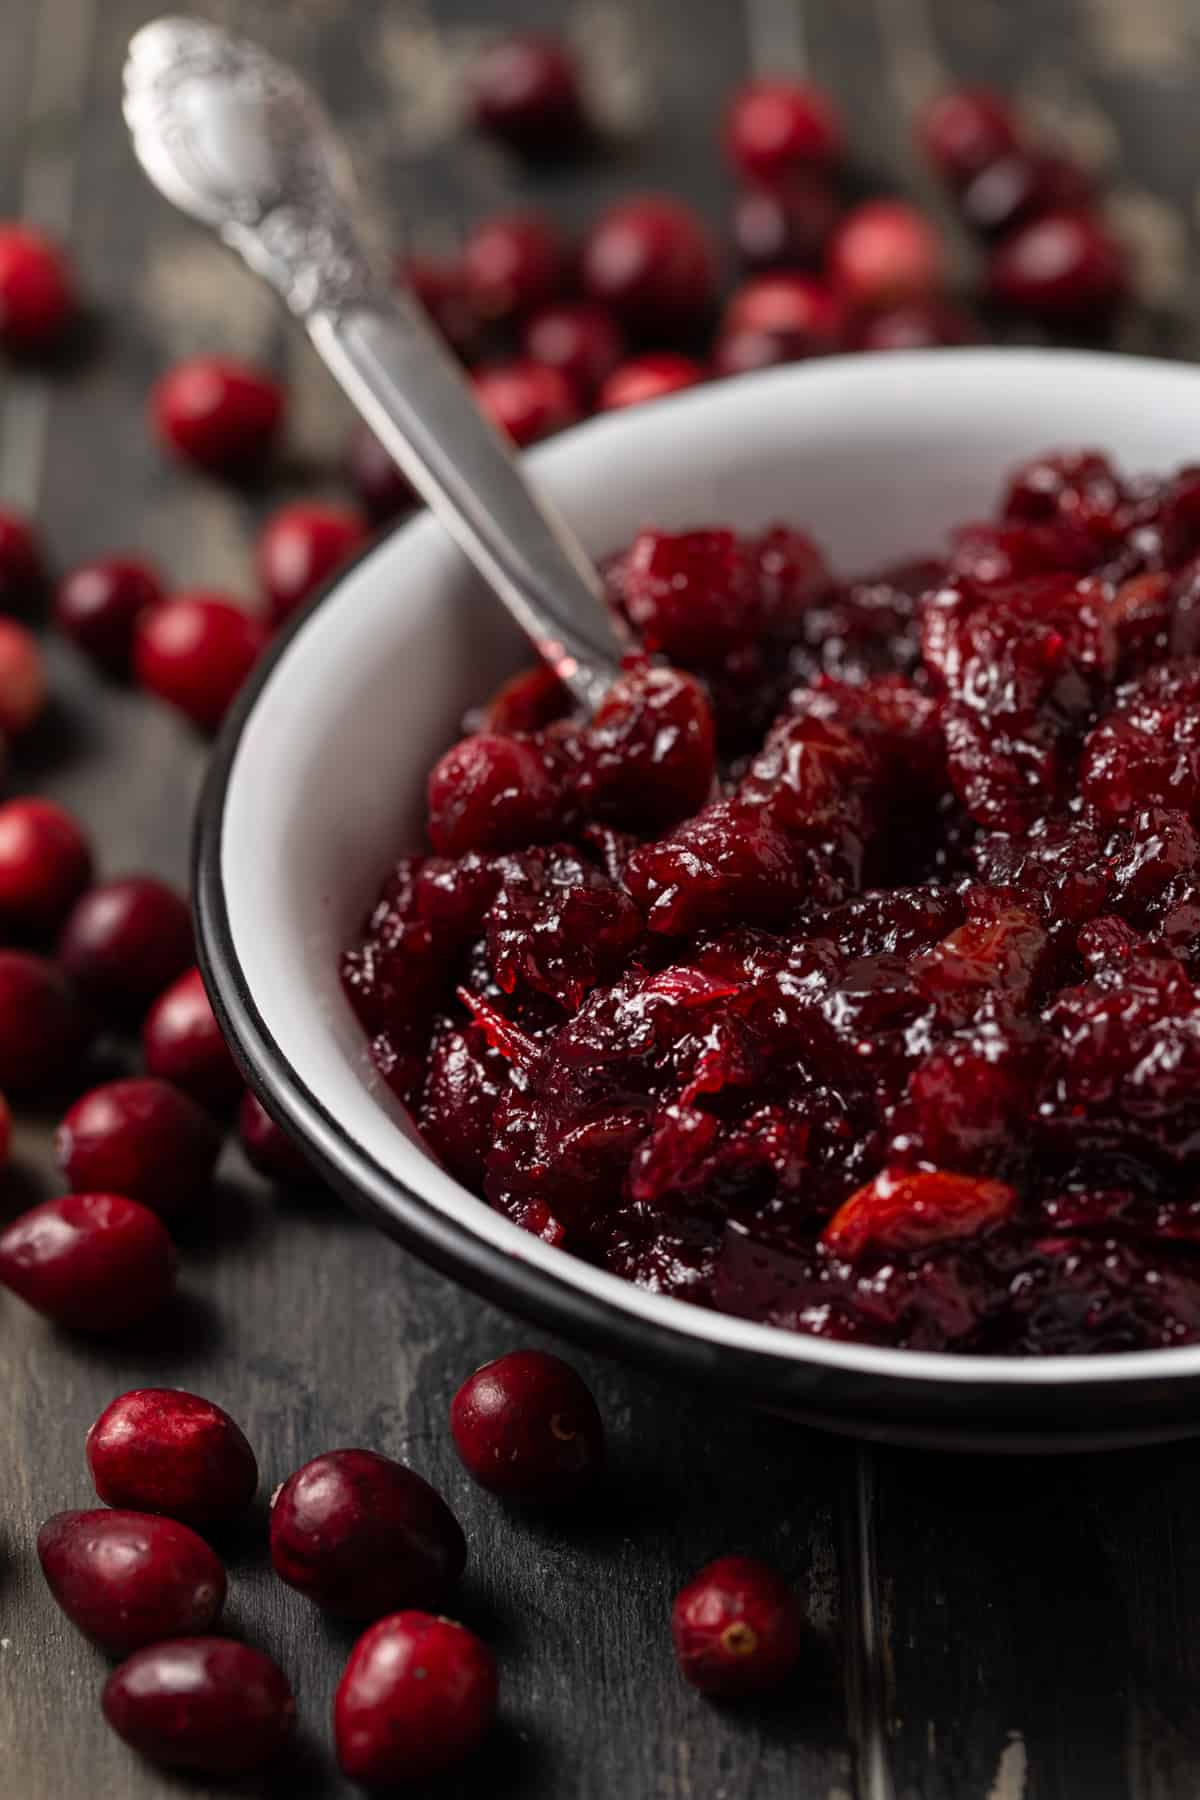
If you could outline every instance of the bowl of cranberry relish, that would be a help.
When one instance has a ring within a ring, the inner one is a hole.
[[[861,1434],[994,1447],[1081,1446],[1180,1434],[1200,1412],[1200,469],[1200,371],[1128,358],[977,349],[842,360],[763,373],[585,426],[536,454],[535,474],[607,568],[612,602],[641,644],[594,720],[576,718],[431,519],[422,516],[365,554],[290,630],[253,682],[217,749],[197,837],[197,891],[203,955],[223,1018],[258,1092],[337,1187],[416,1253],[504,1305],[614,1353],[725,1384],[756,1403]]]

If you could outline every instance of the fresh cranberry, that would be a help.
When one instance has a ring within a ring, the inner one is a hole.
[[[1128,295],[1129,279],[1126,254],[1099,217],[1085,208],[1049,212],[1017,230],[993,251],[986,276],[991,299],[1003,306],[1051,322],[1104,323]]]
[[[359,424],[351,435],[346,462],[347,475],[357,497],[371,521],[376,524],[390,523],[401,516],[413,506],[416,496],[407,478],[368,427]]]
[[[830,278],[844,301],[854,309],[869,310],[938,296],[945,279],[943,250],[936,233],[924,215],[904,201],[876,200],[862,203],[845,217],[832,239],[829,255]]]
[[[211,1629],[220,1615],[226,1592],[226,1571],[215,1553],[188,1525],[143,1511],[94,1509],[59,1512],[47,1520],[38,1531],[37,1548],[42,1570],[54,1600],[77,1628],[111,1655],[124,1656],[159,1639]]]
[[[139,683],[206,731],[215,729],[265,647],[268,633],[263,625],[219,592],[195,591],[176,595],[140,619],[135,635],[134,668]]]
[[[125,1330],[159,1308],[174,1290],[175,1255],[170,1239],[158,1216],[139,1203],[116,1194],[67,1194],[42,1203],[15,1219],[0,1236],[0,1280],[30,1306],[66,1329],[103,1333]]]
[[[952,188],[962,189],[976,174],[1020,148],[1020,133],[1010,104],[998,94],[983,88],[961,88],[944,93],[931,102],[922,115],[919,125],[920,142],[931,164]]]
[[[54,616],[56,624],[101,668],[119,677],[129,673],[135,632],[141,617],[165,600],[165,590],[157,572],[146,561],[130,556],[109,556],[80,564],[61,580],[55,597]]]
[[[348,1779],[372,1787],[404,1784],[434,1776],[468,1756],[486,1738],[495,1717],[498,1689],[496,1665],[488,1648],[463,1625],[418,1611],[400,1611],[378,1621],[355,1644],[338,1685],[334,1703],[334,1732],[339,1765]]]
[[[55,1136],[55,1153],[69,1187],[76,1192],[119,1192],[166,1217],[185,1210],[208,1189],[220,1146],[220,1136],[206,1113],[169,1083],[151,1078],[127,1078],[95,1087],[73,1104],[60,1123]]]
[[[319,1455],[290,1476],[272,1497],[269,1544],[273,1566],[280,1578],[326,1609],[348,1618],[372,1619],[407,1603],[435,1604],[456,1584],[466,1563],[466,1543],[457,1521],[436,1491],[416,1473],[397,1462],[368,1450],[346,1449]]]
[[[257,563],[260,586],[267,603],[269,623],[279,625],[307,600],[362,544],[367,534],[364,518],[351,508],[300,501],[279,510],[268,519],[257,541]]]
[[[103,1714],[114,1731],[139,1754],[164,1765],[222,1778],[233,1777],[259,1769],[278,1754],[291,1732],[296,1706],[286,1677],[272,1658],[246,1644],[227,1638],[192,1636],[151,1644],[133,1653],[107,1680],[102,1695]]]
[[[668,338],[697,328],[711,311],[715,294],[715,256],[705,227],[689,207],[671,196],[651,194],[617,202],[604,212],[588,233],[582,249],[581,272],[585,290],[594,301],[609,308],[634,333]]]
[[[574,1498],[593,1484],[603,1462],[603,1427],[594,1399],[577,1373],[559,1358],[537,1351],[514,1351],[483,1366],[465,1381],[454,1396],[450,1416],[451,1429],[460,1458],[476,1482],[505,1498],[525,1502],[553,1504]]]
[[[211,1401],[179,1389],[148,1388],[132,1390],[111,1401],[89,1429],[84,1447],[97,1496],[108,1506],[164,1515],[201,1528],[225,1524],[245,1513],[254,1496],[258,1480],[257,1460],[245,1436],[230,1415]]]
[[[523,333],[523,348],[528,359],[560,371],[569,381],[582,407],[590,402],[603,382],[620,363],[625,349],[619,327],[606,309],[588,302],[565,301],[543,309],[528,320]]]
[[[700,683],[677,669],[646,667],[625,672],[609,690],[583,736],[575,792],[588,814],[636,830],[663,830],[697,810],[711,794],[715,780],[715,744],[711,708]]]
[[[752,270],[818,268],[838,217],[839,205],[835,190],[826,176],[815,170],[800,169],[773,183],[756,183],[743,189],[736,199],[733,220],[733,238],[742,262]]]
[[[87,999],[104,1013],[124,1018],[140,1018],[149,1004],[194,961],[194,944],[189,910],[183,898],[158,878],[138,875],[112,879],[88,890],[72,909],[59,940],[59,961]]]
[[[233,1104],[241,1092],[241,1078],[216,1019],[198,968],[191,968],[175,980],[157,999],[142,1024],[142,1050],[147,1073],[173,1084],[203,1106],[218,1112]]]
[[[758,276],[736,291],[727,305],[714,354],[714,366],[719,374],[729,375],[831,352],[838,347],[843,327],[842,311],[837,299],[821,281],[800,274],[782,273]]]
[[[0,225],[0,347],[20,355],[39,355],[58,348],[76,322],[79,310],[74,275],[63,252],[41,233],[29,227],[11,222]]]
[[[49,1085],[65,1074],[83,1047],[86,1035],[85,1022],[71,988],[57,967],[40,957],[15,951],[0,950],[0,1089],[25,1093]]]
[[[959,196],[959,209],[966,225],[983,237],[1000,237],[1029,220],[1050,211],[1066,208],[1086,207],[1092,198],[1091,185],[1082,168],[1066,158],[1036,151],[1018,150],[986,166],[972,179]]]
[[[463,253],[463,264],[470,300],[482,319],[503,324],[518,320],[557,298],[566,280],[567,254],[559,233],[551,221],[535,211],[498,214],[479,225],[468,238]]]
[[[430,774],[428,785],[429,831],[434,848],[442,855],[459,855],[468,850],[492,851],[514,849],[543,840],[555,830],[560,796],[539,750],[526,741],[494,734],[481,734],[463,739],[440,759]]]
[[[436,261],[426,257],[408,257],[399,260],[396,271],[401,284],[409,288],[450,346],[461,356],[469,356],[477,347],[481,323],[470,297],[465,272],[460,261]]]
[[[246,1091],[239,1113],[238,1128],[241,1144],[247,1159],[258,1172],[275,1181],[302,1181],[311,1177],[311,1171],[305,1158],[283,1129],[273,1120],[253,1094]]]
[[[10,619],[0,618],[0,732],[11,737],[20,736],[31,728],[43,713],[47,698],[47,679],[44,661],[36,639],[25,627]]]
[[[45,584],[46,574],[41,547],[31,524],[13,509],[0,507],[0,612],[24,611],[41,592]]]
[[[509,437],[518,448],[524,448],[576,422],[580,414],[574,387],[561,371],[532,361],[522,360],[497,365],[477,372],[472,380],[478,402],[495,426]]]
[[[164,446],[183,459],[211,473],[243,477],[256,474],[265,466],[277,441],[285,416],[285,395],[279,383],[260,370],[226,357],[200,356],[173,366],[155,385],[151,401],[154,426]]]
[[[468,79],[471,119],[477,129],[523,153],[539,156],[573,147],[585,131],[586,115],[578,71],[574,59],[560,40],[548,36],[528,34],[507,36],[483,50],[470,70]]]
[[[672,1634],[681,1674],[701,1692],[719,1698],[738,1698],[776,1688],[794,1669],[803,1648],[805,1623],[797,1598],[781,1577],[766,1564],[749,1556],[729,1555],[710,1563],[676,1596],[672,1609]]]
[[[841,123],[828,96],[811,85],[775,78],[749,82],[736,93],[725,122],[725,147],[734,168],[744,177],[772,181],[802,166],[829,167],[840,160],[845,145]]]
[[[612,411],[658,399],[701,383],[705,378],[705,370],[692,358],[675,352],[663,351],[644,355],[622,364],[603,383],[597,397],[597,408],[601,411]]]
[[[55,930],[90,879],[92,862],[89,843],[72,815],[53,802],[30,797],[15,799],[0,806],[0,917],[11,926],[41,934]]]
[[[913,302],[869,314],[859,320],[850,335],[850,348],[866,351],[880,351],[918,349],[965,345],[979,341],[980,332],[975,320],[940,299]]]

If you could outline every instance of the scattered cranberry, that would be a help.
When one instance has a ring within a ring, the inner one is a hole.
[[[428,781],[429,834],[434,847],[441,855],[459,855],[468,850],[491,851],[515,849],[551,836],[557,822],[559,794],[540,751],[524,740],[484,733],[462,739],[435,764]]]
[[[134,669],[140,683],[205,730],[215,730],[268,641],[266,627],[220,593],[196,591],[176,595],[142,618],[135,634]]]
[[[646,354],[622,364],[603,384],[597,398],[598,411],[612,411],[658,399],[701,383],[705,378],[705,371],[694,359],[674,352],[666,351]]]
[[[959,346],[977,342],[981,332],[973,319],[943,301],[926,299],[864,315],[850,333],[850,348],[866,351],[884,351]]]
[[[1128,268],[1124,251],[1094,212],[1076,209],[1048,213],[1014,232],[993,251],[987,277],[990,296],[1001,305],[1053,323],[1104,323],[1128,295]]]
[[[15,951],[0,950],[0,1089],[22,1093],[39,1090],[64,1075],[85,1044],[86,1028],[77,1000],[58,967],[40,957]]]
[[[360,513],[347,507],[300,502],[282,508],[268,519],[258,539],[257,564],[260,585],[268,606],[269,623],[279,625],[307,600],[363,544],[368,530]]]
[[[142,1024],[142,1050],[147,1073],[175,1085],[203,1106],[218,1112],[233,1104],[241,1091],[241,1079],[212,1008],[199,969],[193,967],[177,978],[157,999]]]
[[[149,1004],[194,961],[194,943],[188,904],[169,886],[152,876],[140,875],[114,878],[87,890],[69,915],[59,941],[59,961],[87,999],[101,1011],[122,1018],[140,1018]]]
[[[436,1491],[415,1472],[388,1458],[367,1450],[347,1449],[321,1454],[292,1474],[272,1496],[269,1549],[278,1576],[324,1608],[348,1618],[372,1619],[408,1603],[438,1603],[459,1579],[466,1561],[466,1544],[457,1521]]]
[[[468,1756],[486,1737],[495,1717],[498,1689],[496,1665],[488,1648],[463,1625],[419,1611],[401,1611],[378,1621],[356,1642],[339,1683],[334,1700],[334,1732],[339,1766],[349,1779],[371,1787],[404,1784],[434,1776]]]
[[[931,224],[916,208],[902,201],[878,200],[865,202],[851,211],[838,228],[829,247],[830,278],[846,304],[862,311],[936,297],[943,285],[945,273],[942,246]]]
[[[50,801],[30,797],[12,800],[0,806],[0,918],[10,927],[38,933],[53,932],[89,881],[92,867],[90,846],[77,822],[65,809]]]
[[[158,1217],[147,1208],[118,1194],[68,1194],[47,1201],[19,1216],[0,1235],[0,1281],[36,1310],[67,1329],[101,1333],[121,1331],[157,1311],[174,1289],[175,1256],[170,1238]]]
[[[531,317],[524,328],[523,347],[528,359],[559,371],[570,383],[580,405],[587,406],[602,383],[620,363],[625,348],[619,328],[607,309],[588,302],[564,301],[545,308]]]
[[[741,261],[751,270],[819,268],[839,214],[838,198],[828,178],[816,170],[799,170],[790,174],[782,181],[748,186],[736,198],[732,233]]]
[[[396,268],[400,281],[410,289],[451,347],[461,356],[468,356],[475,350],[480,331],[480,319],[472,303],[461,261],[436,261],[423,257],[401,258]]]
[[[285,414],[285,392],[272,377],[259,370],[224,356],[199,356],[175,365],[156,383],[151,400],[153,422],[162,443],[179,457],[212,473],[243,477],[259,473],[267,462],[278,438]]]
[[[8,736],[20,736],[35,724],[44,710],[47,698],[47,678],[42,654],[36,639],[25,627],[10,619],[0,618],[0,732]]]
[[[483,51],[468,74],[471,120],[479,130],[525,154],[539,156],[572,148],[586,131],[586,115],[577,66],[561,41],[542,35],[507,36]]]
[[[804,1619],[795,1594],[775,1571],[757,1559],[730,1554],[709,1564],[677,1595],[672,1608],[672,1634],[682,1675],[703,1693],[722,1698],[738,1698],[775,1688],[791,1673],[802,1651]]]
[[[376,524],[390,523],[401,516],[413,506],[416,496],[407,478],[368,427],[359,424],[355,429],[350,440],[346,463],[348,479],[370,520]]]
[[[715,295],[715,256],[705,227],[689,207],[669,195],[651,195],[619,201],[610,207],[591,228],[582,248],[581,273],[586,291],[593,300],[610,308],[632,332],[669,338],[676,333],[688,333],[703,322],[711,310]]]
[[[42,1570],[54,1599],[74,1625],[109,1654],[122,1657],[159,1639],[211,1629],[220,1615],[226,1592],[226,1573],[218,1556],[190,1527],[171,1519],[140,1511],[95,1509],[59,1512],[47,1520],[38,1531],[37,1548]]]
[[[714,355],[714,364],[718,374],[729,375],[832,352],[838,347],[843,329],[843,312],[837,300],[826,284],[802,274],[780,273],[757,276],[737,290],[727,305]]]
[[[451,1429],[458,1453],[469,1473],[483,1486],[505,1498],[523,1502],[556,1503],[572,1499],[593,1484],[603,1462],[603,1427],[594,1399],[579,1375],[558,1357],[537,1351],[516,1351],[483,1365],[457,1390],[450,1412]]]
[[[926,109],[920,121],[921,144],[932,165],[953,188],[961,189],[978,173],[1019,148],[1019,132],[1010,104],[997,94],[982,88],[967,88],[949,91],[935,99]]]
[[[1065,158],[1040,152],[1019,150],[984,167],[969,183],[959,196],[959,208],[964,222],[982,237],[1002,237],[1019,225],[1052,210],[1086,207],[1092,199],[1091,184],[1081,167]]]
[[[151,1078],[127,1078],[93,1088],[73,1104],[58,1127],[55,1138],[55,1153],[68,1185],[74,1192],[114,1192],[139,1202],[165,1217],[184,1211],[208,1189],[220,1146],[220,1135],[206,1113],[169,1083]]]
[[[802,166],[828,167],[840,161],[844,147],[843,128],[827,95],[811,85],[779,79],[762,79],[746,83],[735,96],[725,123],[725,145],[731,163],[742,176],[771,182]]]
[[[254,1095],[247,1090],[239,1114],[238,1128],[240,1140],[247,1159],[258,1172],[275,1181],[302,1181],[310,1178],[312,1173],[304,1156],[282,1128],[274,1121]]]
[[[476,396],[484,411],[496,427],[509,436],[518,448],[524,448],[576,422],[579,416],[578,402],[572,385],[559,370],[530,361],[514,361],[478,371],[473,379]]]
[[[40,593],[45,585],[46,575],[41,547],[30,523],[11,508],[0,508],[0,612],[6,613],[25,610]]]
[[[536,212],[516,212],[497,215],[481,223],[468,238],[463,254],[463,266],[471,302],[483,320],[510,323],[557,299],[566,279],[567,255],[560,235],[551,221]]]
[[[247,1439],[229,1414],[212,1402],[180,1389],[148,1388],[131,1390],[112,1401],[89,1428],[85,1445],[88,1464],[98,1497],[108,1506],[165,1515],[200,1529],[225,1524],[243,1514],[253,1499],[258,1480],[257,1462]]]
[[[292,1728],[296,1706],[287,1679],[274,1661],[264,1653],[236,1640],[195,1635],[149,1645],[131,1655],[108,1679],[102,1693],[103,1714],[114,1731],[138,1753],[158,1763],[218,1777],[233,1777],[258,1769],[278,1755]]]
[[[0,225],[0,347],[19,355],[40,355],[57,348],[77,321],[79,306],[73,273],[62,251],[37,230],[11,222]]]
[[[166,594],[156,570],[139,558],[113,555],[77,565],[58,585],[54,608],[55,622],[95,663],[113,675],[123,676],[129,673],[135,630],[142,615],[161,604]]]

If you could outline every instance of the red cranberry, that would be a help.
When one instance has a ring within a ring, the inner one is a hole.
[[[735,203],[732,234],[741,260],[750,269],[819,267],[840,210],[835,190],[827,178],[815,170],[797,170],[778,183],[755,184],[742,190]]]
[[[47,678],[42,654],[36,639],[25,627],[9,619],[0,618],[0,732],[8,736],[19,736],[31,728],[43,712],[47,697]]]
[[[334,1698],[334,1732],[339,1765],[348,1779],[372,1787],[404,1784],[434,1776],[469,1755],[485,1738],[494,1720],[498,1690],[497,1668],[489,1650],[470,1630],[450,1620],[415,1611],[401,1611],[380,1620],[360,1637],[348,1660]]]
[[[566,251],[559,233],[550,220],[535,212],[516,212],[498,215],[481,223],[468,238],[463,254],[463,263],[470,300],[481,317],[488,321],[509,322],[522,317],[555,299],[564,285],[567,265]]]
[[[210,472],[242,477],[259,472],[268,460],[280,432],[285,412],[285,394],[278,382],[260,370],[223,356],[200,356],[177,364],[157,382],[152,395],[153,420],[161,442],[178,456]]]
[[[462,1529],[438,1493],[412,1469],[368,1450],[348,1449],[321,1454],[292,1474],[277,1491],[271,1502],[270,1547],[273,1566],[280,1578],[323,1607],[346,1618],[372,1619],[407,1603],[430,1604],[441,1600],[459,1579],[467,1556]]]
[[[983,88],[962,88],[942,94],[925,109],[918,129],[923,150],[933,166],[953,188],[960,189],[982,170],[1019,148],[1019,133],[1012,109],[1004,98]]]
[[[347,454],[346,467],[348,479],[370,520],[376,524],[390,523],[412,507],[417,497],[409,481],[373,433],[363,424],[353,431]]]
[[[570,383],[580,405],[588,404],[601,384],[620,363],[624,348],[619,327],[605,308],[586,302],[564,302],[542,309],[525,324],[522,346],[528,359],[559,371]]]
[[[112,1729],[138,1753],[158,1763],[218,1777],[233,1777],[258,1769],[278,1755],[292,1728],[296,1706],[287,1679],[272,1658],[246,1644],[226,1638],[197,1636],[177,1638],[143,1647],[114,1670],[102,1692],[102,1709]]]
[[[804,1620],[796,1595],[773,1569],[759,1560],[730,1554],[709,1564],[676,1597],[672,1610],[672,1635],[682,1675],[703,1693],[722,1698],[737,1698],[775,1688],[792,1672],[803,1647]]]
[[[479,371],[472,379],[478,401],[495,426],[510,437],[518,448],[524,448],[576,422],[579,416],[578,402],[572,384],[559,370],[530,361],[513,361]]]
[[[693,330],[711,311],[715,293],[715,257],[708,233],[693,211],[673,196],[652,194],[617,202],[604,212],[588,233],[582,249],[581,274],[586,291],[593,300],[610,308],[629,329],[638,333],[668,337]]]
[[[444,754],[432,770],[428,783],[429,833],[434,847],[440,855],[457,856],[470,850],[491,851],[515,849],[546,839],[556,829],[559,793],[536,746],[518,739],[485,733],[465,738]]]
[[[47,1520],[39,1529],[37,1547],[42,1570],[54,1599],[73,1624],[109,1654],[122,1656],[160,1639],[211,1629],[220,1615],[226,1592],[226,1571],[217,1555],[190,1527],[175,1520],[140,1511],[95,1509],[59,1512]]]
[[[53,802],[30,797],[15,799],[0,806],[0,918],[19,929],[45,933],[54,930],[91,879],[91,850],[79,825],[67,811]]]
[[[220,1146],[220,1135],[209,1118],[193,1101],[166,1082],[149,1078],[128,1078],[98,1086],[77,1100],[65,1115],[55,1135],[55,1153],[69,1187],[76,1192],[113,1192],[123,1194],[165,1217],[184,1210],[208,1189]]]
[[[1004,1183],[937,1170],[886,1169],[848,1199],[824,1228],[821,1242],[836,1255],[853,1263],[869,1250],[880,1250],[886,1254],[923,1249],[931,1245],[973,1237],[987,1227],[1003,1222],[1013,1215],[1018,1200],[1015,1191]]]
[[[145,1018],[142,1034],[143,1057],[148,1074],[174,1084],[202,1105],[217,1112],[234,1103],[241,1091],[241,1078],[216,1019],[198,967],[186,971],[161,994]]]
[[[799,166],[827,167],[839,161],[844,149],[844,132],[832,103],[822,91],[810,85],[776,78],[749,82],[736,93],[725,123],[725,149],[735,169],[744,177],[773,181]]]
[[[311,1171],[305,1158],[287,1134],[271,1117],[252,1093],[247,1091],[243,1099],[239,1115],[238,1127],[241,1144],[247,1159],[258,1172],[275,1181],[305,1180],[311,1177]]]
[[[974,321],[956,308],[937,300],[912,302],[867,315],[858,322],[851,334],[851,347],[863,351],[886,351],[956,346],[978,342],[980,333]]]
[[[58,585],[54,609],[55,622],[96,664],[114,675],[125,675],[129,672],[135,631],[140,617],[161,603],[166,594],[157,572],[143,560],[127,556],[111,556],[90,561],[76,567]]]
[[[257,562],[260,585],[267,602],[269,623],[277,626],[309,598],[362,544],[367,534],[365,521],[354,509],[300,501],[279,510],[268,519],[258,539]]]
[[[58,347],[76,321],[79,308],[73,273],[62,251],[36,230],[13,222],[0,226],[0,347],[18,354],[42,354]]]
[[[988,165],[971,180],[958,198],[963,221],[973,230],[985,237],[1002,237],[1018,225],[1054,209],[1086,207],[1091,199],[1091,183],[1077,164],[1058,156],[1021,149]]]
[[[106,1014],[140,1018],[149,1004],[194,961],[194,944],[188,905],[174,890],[153,876],[126,876],[101,883],[86,892],[70,913],[59,941],[59,961],[87,998]]]
[[[421,256],[399,259],[396,270],[401,282],[409,288],[451,347],[461,356],[467,356],[476,348],[480,330],[480,320],[470,298],[462,262],[435,261]]]
[[[0,613],[24,610],[32,600],[38,596],[45,584],[45,567],[40,545],[31,524],[14,510],[0,507]]]
[[[497,689],[482,712],[482,729],[487,732],[511,735],[538,731],[563,716],[571,710],[570,695],[556,674],[544,663],[516,674]]]
[[[0,1235],[0,1281],[36,1310],[67,1329],[103,1333],[121,1331],[148,1316],[164,1303],[174,1288],[175,1257],[170,1238],[158,1217],[145,1206],[117,1194],[68,1194],[47,1201],[19,1216]]]
[[[701,383],[705,378],[705,371],[694,359],[675,352],[665,351],[647,354],[624,363],[603,383],[597,398],[597,408],[601,411],[612,411],[658,399]]]
[[[824,283],[800,274],[780,273],[755,278],[736,291],[727,306],[714,355],[714,366],[719,374],[728,375],[831,352],[838,347],[843,328],[842,307]]]
[[[878,200],[863,203],[848,214],[839,227],[829,248],[830,278],[847,305],[865,311],[935,297],[943,287],[945,273],[942,246],[931,224],[917,209],[902,201]]]
[[[135,634],[134,667],[139,683],[204,729],[215,729],[267,643],[267,631],[261,623],[218,592],[195,591],[176,595],[142,618]]]
[[[225,1524],[243,1514],[253,1500],[259,1473],[252,1449],[236,1422],[217,1404],[185,1391],[166,1388],[133,1389],[112,1401],[90,1427],[84,1447],[97,1496],[108,1506],[164,1515],[201,1528]]]
[[[585,131],[586,117],[578,71],[574,60],[561,41],[544,35],[508,35],[483,51],[468,74],[471,118],[477,129],[526,154],[540,155],[572,147]]]
[[[677,668],[641,667],[623,672],[603,700],[583,736],[574,791],[587,813],[633,831],[664,830],[698,809],[710,797],[715,778],[714,729],[710,705],[700,682]]]
[[[64,1074],[85,1043],[85,1025],[76,999],[59,969],[41,957],[14,951],[0,950],[0,1087],[6,1091],[27,1092],[49,1084]]]
[[[12,1131],[12,1115],[7,1101],[0,1094],[0,1170],[6,1166],[10,1158]]]
[[[554,1503],[571,1499],[593,1484],[603,1462],[604,1444],[603,1427],[594,1399],[579,1375],[558,1357],[537,1351],[516,1351],[482,1366],[458,1389],[451,1406],[450,1423],[456,1447],[467,1471],[483,1486],[505,1498],[523,1502]]]
[[[1088,210],[1064,210],[1048,213],[1016,231],[993,251],[987,275],[989,294],[998,304],[1052,322],[1104,322],[1128,295],[1128,272],[1125,254],[1098,216]]]

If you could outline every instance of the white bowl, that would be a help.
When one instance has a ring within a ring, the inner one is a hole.
[[[197,901],[203,960],[218,1007],[254,1087],[335,1183],[419,1254],[508,1306],[611,1351],[733,1384],[751,1400],[862,1434],[1011,1447],[1100,1444],[1182,1434],[1200,1414],[1200,1348],[1033,1361],[897,1351],[813,1340],[653,1295],[544,1244],[488,1209],[426,1156],[401,1109],[371,1070],[361,1031],[341,992],[336,967],[399,848],[419,843],[425,775],[466,709],[529,654],[433,518],[424,515],[371,549],[293,628],[241,700],[215,755],[197,838]],[[779,519],[809,527],[840,569],[853,571],[940,546],[948,527],[991,512],[1004,475],[1022,458],[1046,447],[1104,447],[1129,469],[1160,471],[1200,458],[1200,371],[1164,363],[1088,354],[973,349],[833,359],[707,387],[573,430],[530,458],[530,468],[597,556],[623,545],[638,526],[725,523],[751,529]]]

